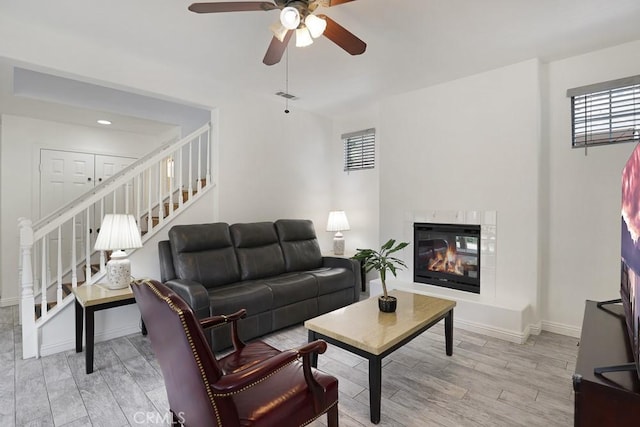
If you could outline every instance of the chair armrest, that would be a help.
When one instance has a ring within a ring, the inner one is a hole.
[[[244,370],[237,371],[223,376],[215,383],[211,385],[212,391],[219,396],[228,396],[236,393],[244,389],[249,388],[264,380],[268,376],[272,374],[297,360],[299,356],[296,350],[288,350],[262,361]]]
[[[323,390],[321,385],[317,383],[313,375],[310,362],[311,353],[317,352],[322,353],[326,352],[327,343],[321,340],[317,340],[296,349],[287,350],[270,358],[260,362],[244,370],[238,371],[221,377],[219,381],[212,385],[214,393],[224,396],[231,395],[243,389],[251,387],[260,382],[266,377],[272,374],[297,360],[302,356],[303,362],[303,370],[305,380],[314,398],[314,405],[317,409],[322,407],[322,402]]]
[[[218,315],[205,318],[200,320],[200,324],[203,329],[219,326],[231,322],[231,336],[235,351],[237,351],[243,348],[245,344],[239,337],[237,323],[239,319],[246,317],[246,309],[242,309],[230,315]]]
[[[206,288],[198,282],[185,279],[175,279],[165,282],[164,284],[171,289],[183,299],[187,302],[194,312],[197,318],[201,318],[209,316],[210,310],[210,303],[208,294]]]
[[[311,364],[311,357],[313,353],[322,354],[327,350],[327,343],[322,340],[317,340],[296,349],[302,357],[304,378],[313,397],[315,411],[320,412],[323,405],[322,399],[323,401],[324,392],[322,386],[314,379]]]

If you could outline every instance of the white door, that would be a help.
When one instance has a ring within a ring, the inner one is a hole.
[[[90,154],[64,151],[42,149],[40,159],[40,218],[43,218],[90,190],[94,187],[94,155]],[[71,222],[63,226],[61,232],[62,237],[61,248],[61,262],[64,271],[71,267],[71,243],[69,239],[71,235]],[[57,254],[58,240],[58,233],[53,231],[45,242],[51,248],[47,271],[48,281],[57,274],[58,264]],[[86,215],[78,215],[74,224],[76,229],[76,240],[77,256],[76,263],[81,257],[82,251],[85,246],[84,235]]]
[[[41,149],[40,166],[40,218],[44,217],[84,194],[117,173],[136,160],[135,158],[99,155],[66,151]],[[127,192],[129,201],[129,213],[133,212],[132,192],[130,187],[129,191],[122,189],[113,197],[107,197],[97,209],[89,211],[91,235],[90,247],[92,248],[104,213],[124,213],[127,206]],[[86,245],[84,238],[86,228],[86,212],[76,216],[75,226],[76,230],[76,264],[84,257]],[[71,267],[71,246],[69,238],[71,234],[71,223],[62,227],[61,258],[63,271]],[[48,264],[48,270],[52,276],[57,273],[57,247],[58,243],[57,232],[50,233],[47,243],[51,249]]]
[[[65,151],[49,150],[42,149],[40,164],[40,195],[40,217],[42,218],[80,196],[94,187],[94,155],[90,154]]]

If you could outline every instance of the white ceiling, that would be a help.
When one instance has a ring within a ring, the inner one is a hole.
[[[350,56],[327,39],[321,38],[308,48],[295,48],[292,41],[289,51],[289,92],[299,97],[292,106],[330,116],[358,107],[387,96],[435,84],[533,58],[549,61],[640,39],[640,0],[359,0],[318,10],[334,19],[369,44],[362,56]],[[285,61],[269,68],[261,62],[271,37],[268,27],[278,18],[278,11],[211,14],[195,14],[188,11],[189,0],[115,0],[111,1],[35,0],[0,0],[0,13],[18,20],[46,27],[94,42],[98,47],[122,51],[160,63],[173,64],[178,61],[206,72],[212,82],[266,96],[285,89]]]

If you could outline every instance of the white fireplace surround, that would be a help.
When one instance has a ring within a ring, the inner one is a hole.
[[[413,242],[413,223],[472,224],[481,226],[481,255],[480,294],[473,293],[426,284],[413,282],[413,249],[406,249],[403,258],[407,265],[407,269],[402,271],[395,280],[387,280],[389,289],[400,289],[432,296],[455,300],[457,304],[454,316],[455,327],[477,332],[518,343],[524,343],[530,334],[539,332],[531,330],[530,321],[531,310],[528,303],[513,301],[506,301],[496,294],[496,274],[498,241],[497,212],[474,210],[464,211],[429,210],[417,212],[409,212],[404,216],[403,227],[403,240]],[[376,295],[382,292],[380,280],[372,280],[370,284],[370,295]]]

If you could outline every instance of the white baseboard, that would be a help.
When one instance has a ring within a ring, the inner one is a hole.
[[[563,335],[578,338],[580,338],[581,334],[581,328],[577,327],[549,321],[542,321],[542,330]]]
[[[10,298],[0,298],[0,307],[4,307],[18,305],[20,301],[20,297],[12,297]]]
[[[500,339],[518,344],[522,344],[526,342],[529,336],[529,332],[527,329],[523,332],[508,330],[491,326],[485,324],[481,324],[464,320],[454,319],[454,327],[455,327],[472,332]]]
[[[100,334],[95,334],[95,343],[109,340],[136,333],[140,333],[140,329],[139,325],[129,325],[115,329],[111,329]],[[40,349],[40,356],[45,356],[61,352],[75,349],[75,339],[62,341],[49,345],[43,344]],[[86,350],[83,338],[83,351]]]

